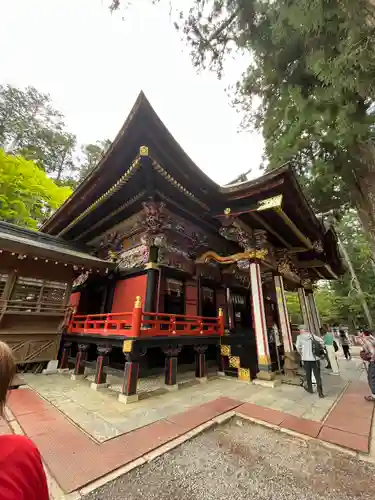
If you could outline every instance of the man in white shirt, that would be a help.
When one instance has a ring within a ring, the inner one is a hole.
[[[320,368],[320,358],[313,354],[313,340],[320,343],[322,347],[324,351],[324,341],[319,337],[311,333],[305,325],[299,325],[299,334],[296,341],[296,348],[301,357],[306,374],[306,385],[305,390],[310,393],[313,393],[312,380],[312,374],[313,372],[316,380],[318,393],[320,398],[324,398]]]

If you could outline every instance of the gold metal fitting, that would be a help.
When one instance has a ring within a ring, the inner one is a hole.
[[[221,317],[224,315],[223,310],[223,308],[219,308],[218,312],[218,316]]]
[[[142,301],[141,296],[137,296],[135,302],[134,307],[137,308],[141,308],[142,306]]]
[[[139,154],[141,156],[148,156],[149,152],[149,150],[148,146],[144,145],[140,147]]]
[[[224,210],[224,214],[228,216],[229,214],[230,216],[231,210],[229,207]]]

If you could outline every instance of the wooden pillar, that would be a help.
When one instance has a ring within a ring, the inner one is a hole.
[[[258,262],[250,262],[250,269],[251,291],[253,317],[253,321],[255,332],[257,349],[259,374],[257,374],[257,378],[265,380],[274,380],[275,374],[272,370],[272,363],[271,363],[266,325],[263,294],[260,270],[260,266]]]
[[[145,297],[144,310],[146,312],[155,312],[157,304],[156,303],[158,285],[159,271],[159,267],[157,263],[158,255],[158,248],[151,245],[149,253],[149,261],[147,265],[146,264],[147,274],[146,293]]]
[[[178,355],[181,351],[181,347],[170,347],[166,349],[165,348],[164,352],[166,356],[165,361],[165,387],[169,390],[178,390],[177,377]]]
[[[308,306],[310,311],[311,319],[314,332],[316,335],[320,335],[320,329],[321,325],[318,311],[316,305],[314,294],[313,290],[308,290],[307,292],[306,290],[307,304]]]
[[[63,346],[59,367],[62,370],[67,370],[68,368],[68,361],[69,359],[72,342],[68,341],[64,341]]]
[[[307,300],[305,288],[301,285],[298,289],[298,293],[301,311],[302,319],[303,317],[303,322],[309,330],[309,331],[313,333],[314,331],[314,327],[312,323],[310,308],[308,303]]]
[[[282,334],[283,344],[284,348],[284,352],[293,352],[293,345],[290,325],[288,315],[283,279],[281,275],[275,275],[274,280],[277,302],[277,307],[280,326]]]
[[[71,376],[71,380],[76,380],[84,377],[85,366],[85,362],[87,359],[87,351],[90,345],[86,344],[78,344],[78,349],[75,362],[74,372]]]
[[[124,369],[124,377],[121,392],[118,397],[118,400],[123,403],[127,404],[138,401],[137,387],[139,375],[139,358],[132,353],[124,353],[126,358]]]
[[[206,359],[206,351],[208,347],[209,346],[200,345],[199,346],[195,346],[196,356],[196,374],[195,372],[196,377],[199,382],[206,382],[207,380]]]
[[[97,346],[97,350],[98,354],[96,362],[96,366],[95,377],[94,381],[90,387],[95,390],[100,390],[100,389],[108,387],[107,380],[107,375],[104,370],[104,367],[109,364],[109,355],[113,347],[107,346]]]
[[[226,296],[227,314],[229,331],[233,329],[235,325],[234,318],[234,310],[232,300],[232,296],[231,291],[229,287],[226,287]]]
[[[8,300],[12,294],[13,288],[17,279],[17,271],[15,270],[10,272],[7,276],[7,280],[4,288],[3,293],[1,298],[4,300]]]

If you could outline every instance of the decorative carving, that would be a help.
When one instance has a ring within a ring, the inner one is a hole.
[[[199,354],[205,354],[206,350],[207,352],[208,346],[206,345],[198,345],[194,347],[195,351]]]
[[[231,355],[231,347],[228,345],[221,345],[220,348],[220,352],[222,356],[230,357],[229,356]]]
[[[233,274],[235,279],[244,287],[246,288],[250,288],[251,284],[250,277],[248,273],[244,274],[242,274],[238,271],[235,270]]]
[[[229,359],[229,366],[233,368],[240,368],[240,360],[239,356],[230,356]]]
[[[237,242],[240,246],[242,248],[246,250],[250,249],[252,245],[252,235],[250,235],[241,228],[233,222],[229,225],[225,223],[219,230],[219,234],[227,240]]]
[[[104,236],[100,239],[98,247],[99,251],[102,249],[106,249],[111,250],[116,252],[117,251],[121,250],[122,244],[122,239],[123,235],[118,231],[113,231],[102,235]]]
[[[98,344],[97,349],[98,356],[108,356],[112,350],[112,348],[113,347],[104,345],[104,346],[99,345]]]
[[[166,245],[166,246],[159,248],[158,257],[158,264],[169,267],[186,270],[188,272],[192,272],[193,264],[189,257],[188,253],[178,247],[174,245]]]
[[[88,271],[79,275],[74,281],[72,287],[73,285],[73,288],[80,286],[85,283],[89,276],[89,272]]]
[[[162,233],[165,228],[164,224],[166,218],[164,213],[165,203],[161,202],[148,201],[143,203],[144,212],[141,216],[140,222],[146,232],[150,234],[154,234]]]
[[[261,249],[266,248],[267,244],[267,232],[263,230],[261,230],[257,229],[259,230],[254,230],[253,232],[255,243],[255,245],[257,249]]]
[[[238,269],[241,271],[245,271],[249,270],[250,264],[249,260],[241,260],[237,262]]]
[[[285,255],[278,263],[277,268],[277,270],[281,275],[292,278],[293,280],[297,281],[301,280],[297,270],[294,265],[292,261]]]
[[[181,352],[182,348],[181,346],[169,346],[165,348],[163,348],[163,350],[164,354],[168,357],[177,357],[180,352]]]
[[[121,269],[127,269],[141,267],[145,265],[148,261],[149,257],[149,250],[147,246],[143,245],[138,246],[122,252],[118,257],[118,267],[121,271]]]
[[[313,242],[313,250],[317,253],[323,253],[324,251],[323,245],[321,241],[319,240],[315,240],[317,241]]]
[[[219,255],[213,251],[208,251],[203,254],[197,261],[197,263],[205,263],[210,260],[214,260],[222,264],[230,264],[245,260],[264,260],[268,252],[268,249],[255,250],[257,249],[252,249],[242,253],[238,253],[228,256],[223,257]]]
[[[206,236],[200,233],[196,232],[192,232],[191,235],[190,240],[188,244],[188,253],[189,257],[195,259],[197,255],[199,249],[203,248],[208,246],[208,240]]]
[[[281,208],[283,197],[283,195],[278,195],[274,197],[273,197],[263,200],[260,201],[258,207],[257,206],[257,211],[261,211],[270,209]]]

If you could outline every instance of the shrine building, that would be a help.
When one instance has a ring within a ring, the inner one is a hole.
[[[137,399],[137,379],[150,370],[165,369],[166,387],[177,387],[178,364],[195,363],[197,379],[206,380],[206,363],[217,363],[220,372],[248,381],[258,378],[272,381],[277,371],[292,372],[295,368],[292,333],[285,298],[285,290],[298,291],[303,319],[312,332],[319,333],[320,321],[314,298],[315,281],[335,279],[344,272],[334,231],[325,227],[312,211],[291,168],[285,165],[254,180],[219,186],[200,170],[179,145],[157,115],[142,92],[119,133],[97,166],[40,230],[73,245],[79,245],[101,262],[110,262],[108,273],[99,273],[86,269],[74,282],[70,302],[75,309],[67,330],[61,363],[63,367],[74,356],[74,377],[83,376],[86,363],[96,362],[94,389],[105,387],[108,365],[124,370],[124,382],[119,399],[128,403]]]

